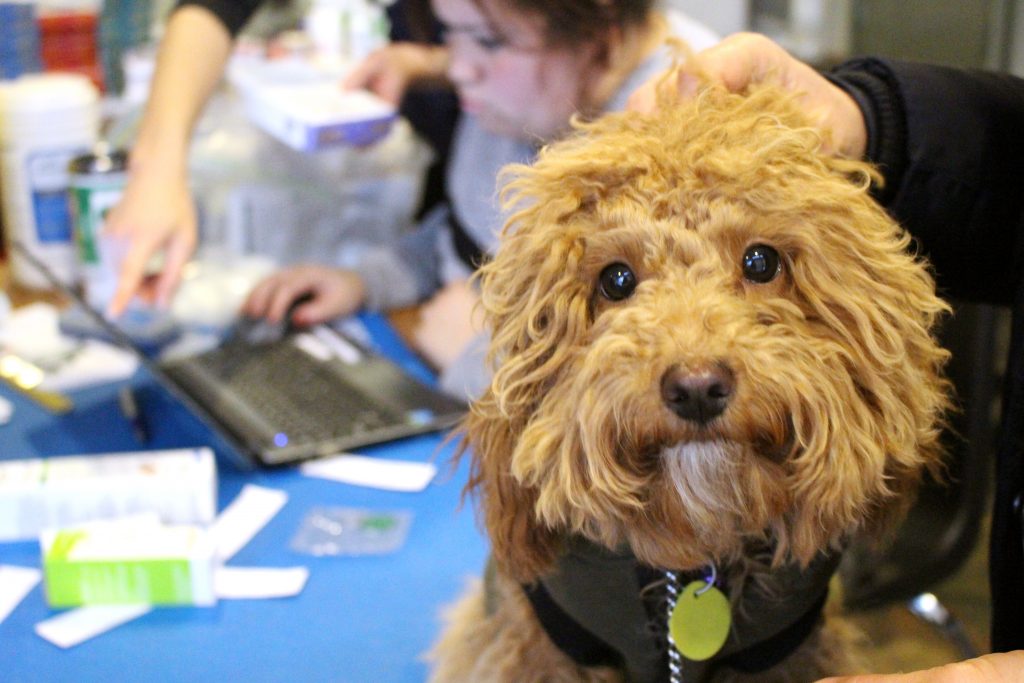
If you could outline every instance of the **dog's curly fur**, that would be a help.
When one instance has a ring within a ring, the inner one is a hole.
[[[870,197],[869,187],[880,179],[870,165],[829,155],[794,98],[768,87],[739,95],[708,86],[692,101],[649,115],[609,114],[543,151],[535,165],[514,168],[504,196],[512,212],[495,259],[480,270],[482,303],[492,336],[493,382],[463,425],[473,460],[470,490],[477,494],[499,577],[499,606],[488,615],[472,597],[436,651],[441,680],[614,680],[616,672],[579,669],[550,645],[529,644],[540,628],[515,583],[530,583],[552,571],[566,538],[577,535],[606,548],[628,547],[645,565],[685,571],[709,565],[745,567],[747,574],[790,563],[805,566],[822,551],[838,551],[854,533],[890,527],[905,510],[924,469],[937,467],[948,386],[941,373],[947,356],[932,336],[933,325],[948,308],[938,297],[926,265],[912,254],[910,238]],[[709,376],[724,380],[728,402],[721,414],[707,419],[682,418],[666,398],[664,378]],[[744,276],[743,259],[752,244],[776,249],[782,263],[775,277],[761,284]],[[602,270],[621,263],[635,274],[636,288],[620,301],[602,289]],[[833,667],[826,662],[817,671],[797,670],[796,679],[812,679]],[[771,548],[770,557],[754,561],[748,554],[752,548]]]

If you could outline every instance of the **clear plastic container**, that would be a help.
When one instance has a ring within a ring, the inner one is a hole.
[[[279,142],[248,121],[240,100],[229,93],[220,94],[206,111],[193,139],[190,160],[190,179],[198,210],[201,248],[224,254],[265,255],[281,265],[302,262],[315,262],[338,266],[351,266],[369,246],[390,243],[411,227],[422,195],[425,170],[433,155],[429,145],[417,137],[405,120],[396,121],[387,137],[370,147],[358,148],[341,146],[310,153],[298,152]]]

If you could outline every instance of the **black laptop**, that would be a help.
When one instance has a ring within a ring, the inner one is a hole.
[[[90,308],[78,293],[67,287],[28,251],[15,245],[112,340],[135,353],[156,379],[251,462],[262,465],[282,465],[451,427],[466,412],[464,404],[417,380],[399,366],[341,332],[326,325],[287,331],[280,339],[256,344],[240,339],[229,340],[213,350],[156,362],[140,345],[100,313]]]

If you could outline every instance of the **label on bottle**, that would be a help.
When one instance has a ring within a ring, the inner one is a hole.
[[[91,306],[101,309],[106,307],[116,290],[120,264],[120,255],[110,239],[102,234],[107,214],[120,200],[126,181],[126,156],[122,151],[112,154],[90,154],[77,157],[69,165],[70,174],[68,195],[74,219],[74,232],[78,261],[86,299]]]

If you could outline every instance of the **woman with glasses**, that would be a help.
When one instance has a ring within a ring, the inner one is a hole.
[[[587,117],[624,107],[629,94],[647,78],[669,66],[672,54],[665,41],[674,35],[698,50],[717,41],[709,30],[678,13],[661,13],[652,0],[433,0],[432,7],[445,35],[443,47],[393,43],[370,56],[352,79],[392,96],[417,80],[446,78],[458,96],[462,114],[455,132],[447,174],[448,201],[429,213],[414,232],[402,237],[397,244],[369,251],[353,269],[344,270],[315,265],[302,265],[282,270],[256,285],[243,308],[247,314],[277,321],[300,295],[313,295],[291,313],[297,324],[310,324],[349,314],[363,307],[380,311],[420,304],[419,322],[413,334],[415,348],[440,371],[442,388],[463,398],[476,396],[488,381],[483,360],[486,342],[472,316],[477,296],[468,278],[495,245],[502,218],[496,195],[496,175],[506,163],[531,161],[541,145],[568,131],[572,115]]]

